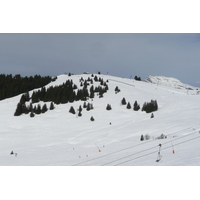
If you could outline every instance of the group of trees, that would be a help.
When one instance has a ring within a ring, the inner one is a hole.
[[[150,113],[158,110],[158,105],[156,100],[151,100],[151,102],[146,102],[143,104],[142,111],[145,111],[146,113]]]
[[[57,78],[53,78],[49,76],[42,77],[39,75],[32,76],[28,77],[22,77],[19,74],[14,76],[10,75],[1,74],[0,77],[0,100],[2,100],[8,98],[13,97],[17,95],[21,94],[34,89],[42,87],[55,80]]]
[[[19,102],[17,106],[16,110],[14,114],[14,116],[19,116],[24,113],[25,114],[29,114],[30,112],[30,117],[34,117],[35,114],[39,114],[44,113],[48,111],[47,105],[45,103],[41,108],[41,105],[40,104],[36,105],[35,104],[34,108],[31,102],[27,107],[26,103],[21,103]],[[55,107],[52,101],[49,108],[49,110],[53,110]]]
[[[142,111],[145,111],[146,113],[150,113],[158,110],[158,105],[156,100],[151,100],[150,102],[146,102],[143,104]],[[123,105],[127,105],[126,107],[127,109],[131,109],[131,105],[130,102],[127,103],[125,98],[124,97],[121,101],[122,106]],[[140,108],[140,106],[137,102],[136,100],[133,105],[133,109],[134,111],[138,111]],[[152,118],[154,117],[153,115]]]
[[[134,79],[138,81],[141,81],[141,78],[137,76],[135,76]]]
[[[70,102],[70,103],[81,100],[81,101],[85,101],[90,98],[93,99],[95,96],[95,92],[99,98],[103,97],[103,94],[106,93],[109,88],[108,87],[107,82],[109,81],[103,82],[105,81],[101,78],[97,78],[99,77],[93,75],[86,80],[85,81],[82,77],[80,80],[82,88],[78,89],[77,85],[74,84],[72,80],[68,80],[64,83],[62,85],[56,86],[52,86],[46,89],[45,87],[33,92],[31,96],[30,97],[29,92],[24,93],[21,97],[20,101],[17,107],[16,111],[14,115],[17,116],[22,115],[20,114],[29,112],[29,108],[25,109],[26,105],[25,103],[31,101],[32,104],[37,103],[41,101],[46,102],[53,102],[56,104],[62,104]],[[89,89],[89,85],[94,82],[92,81],[100,82],[99,86],[94,87],[94,86],[93,83]],[[87,106],[87,110],[93,109],[92,105],[88,104]]]
[[[93,108],[94,110],[93,104],[88,102],[89,103],[84,102],[83,107],[85,109],[88,111],[92,110]],[[78,113],[77,116],[80,117],[82,116],[82,109],[83,111],[81,104],[77,110]],[[69,113],[74,114],[76,114],[76,112],[73,106],[71,106],[69,110]],[[94,121],[94,117],[93,116],[89,119],[92,121]]]
[[[51,101],[55,103],[56,104],[62,104],[70,102],[71,103],[75,101],[79,101],[80,100],[85,101],[89,98],[94,98],[96,92],[97,94],[98,92],[99,97],[103,97],[103,94],[108,91],[108,86],[104,84],[103,86],[94,87],[93,84],[88,90],[88,85],[87,81],[84,81],[82,89],[77,89],[77,85],[73,84],[73,81],[71,80],[67,80],[66,82],[59,86],[52,86],[47,89],[44,87],[40,90],[33,92],[31,99],[32,99],[32,103],[36,103],[40,101],[45,101],[43,102]]]
[[[131,105],[130,102],[127,103],[125,98],[124,97],[121,101],[122,106],[123,105],[128,105],[126,107],[127,109],[131,109]],[[140,108],[140,106],[137,102],[136,100],[133,105],[133,109],[134,111],[138,111]]]

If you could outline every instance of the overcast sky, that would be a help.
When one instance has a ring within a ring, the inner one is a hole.
[[[24,33],[14,34],[0,33],[0,64],[1,74],[19,74],[28,76],[37,74],[54,76],[70,72],[76,74],[80,74],[84,72],[96,73],[99,71],[103,74],[107,74],[116,76],[129,78],[136,75],[144,79],[151,75],[173,77],[178,79],[185,83],[200,87],[200,34],[181,34],[183,33],[160,34],[154,33],[150,34],[146,33],[142,34],[136,33],[131,34],[121,33],[98,33],[56,33],[45,33],[41,34],[31,33],[26,34]]]

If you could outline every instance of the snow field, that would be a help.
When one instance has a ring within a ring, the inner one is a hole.
[[[196,133],[181,139],[182,136],[192,133],[194,127],[200,124],[199,115],[200,110],[199,105],[200,96],[192,94],[195,92],[192,90],[188,92],[184,89],[178,89],[161,84],[157,85],[150,83],[128,79],[103,75],[96,75],[102,77],[104,81],[109,80],[108,84],[109,90],[104,94],[104,98],[95,97],[93,100],[87,100],[95,106],[93,110],[87,111],[83,109],[81,118],[68,112],[72,105],[76,111],[80,105],[83,107],[83,101],[81,101],[65,104],[55,105],[55,109],[31,118],[27,115],[23,115],[18,117],[13,116],[21,95],[0,102],[0,117],[2,124],[0,136],[1,145],[0,148],[0,165],[23,166],[59,166],[88,165],[95,166],[108,165],[153,166],[168,165],[172,166],[177,165],[200,165],[200,155],[198,150],[200,126],[196,128]],[[128,110],[125,106],[119,105],[123,97],[133,106],[136,99],[142,109],[143,102],[148,102],[152,99],[157,100],[159,109],[154,114],[155,118],[150,119],[151,113],[147,114],[140,110],[136,112],[132,109]],[[73,79],[73,82],[79,87],[79,80],[82,76],[85,79],[92,76],[84,74],[71,76],[65,75],[58,76],[58,79],[45,87],[56,85],[60,85],[68,79]],[[180,132],[175,134],[177,141],[177,147],[174,140],[175,154],[172,154],[171,140],[169,138],[161,140],[154,139],[162,134],[169,135],[180,130]],[[162,162],[155,162],[158,152],[158,144],[169,142],[161,147]],[[141,142],[139,136],[149,134],[151,138],[150,140]],[[114,90],[117,85],[121,91],[116,95]],[[112,109],[110,112],[106,110],[107,103],[111,105]],[[10,155],[11,151],[16,152],[18,156]],[[93,122],[89,121],[91,116],[96,120]],[[50,102],[46,104],[49,109]],[[94,82],[94,86],[99,84]],[[41,106],[44,102],[40,102]]]

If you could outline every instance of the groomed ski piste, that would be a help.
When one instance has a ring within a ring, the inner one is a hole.
[[[76,114],[74,115],[68,112],[72,105],[76,111],[80,105],[83,106],[84,101],[76,101],[72,103],[62,104],[55,105],[55,110],[48,110],[45,114],[36,115],[32,119],[29,115],[13,116],[21,95],[0,101],[0,116],[1,124],[0,139],[1,143],[0,148],[0,166],[200,166],[200,108],[199,104],[200,100],[200,96],[197,88],[183,84],[177,80],[175,85],[171,78],[161,77],[150,77],[145,81],[139,81],[107,75],[93,74],[108,82],[109,90],[100,99],[96,94],[94,98],[86,101],[93,104],[94,109],[89,111],[83,109],[81,118]],[[81,76],[86,81],[92,74],[69,75],[59,75],[56,81],[44,86],[47,88],[51,86],[61,85],[69,79],[80,88],[80,81]],[[149,102],[152,100],[156,100],[158,104],[158,110],[153,113],[155,118],[151,118],[151,113],[141,112],[144,102]],[[124,97],[131,105],[131,109],[127,109],[121,102]],[[133,111],[133,105],[136,100],[140,106],[140,111]],[[148,140],[141,141],[141,135],[148,136]],[[116,85],[120,89],[120,93],[115,93]],[[111,105],[112,109],[106,110],[107,103]],[[93,116],[95,120],[91,122],[90,117]],[[42,106],[45,102],[38,102]],[[93,82],[96,87],[99,83]],[[47,102],[48,109],[51,103]],[[29,91],[30,95],[34,91]]]

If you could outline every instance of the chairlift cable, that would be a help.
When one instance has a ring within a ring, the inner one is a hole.
[[[113,161],[111,161],[102,165],[103,166],[108,165],[106,164],[110,164],[117,161],[130,157],[144,152],[147,151],[151,150],[152,149],[157,148],[157,146],[155,146],[150,148],[134,153],[129,155],[115,160]],[[179,137],[176,139],[175,140],[183,139],[181,138],[187,137],[195,133],[196,133],[196,131],[187,135],[181,136],[183,137]],[[167,142],[161,144],[164,145],[169,143],[172,141],[169,141]],[[169,148],[172,146],[168,147]],[[158,152],[157,150],[156,152]]]
[[[141,156],[139,156],[135,158],[122,162],[115,165],[113,166],[116,166],[129,162],[142,157],[147,156],[156,152],[158,151],[155,151]],[[200,138],[200,136],[194,138],[178,143],[173,146],[178,146],[179,145],[190,141],[195,139]],[[164,150],[172,147],[166,147],[164,148],[162,149]]]
[[[132,146],[119,150],[116,151],[108,154],[97,157],[96,157],[92,159],[77,163],[71,166],[75,166],[83,164],[89,162],[100,159],[104,157],[106,157],[120,152],[136,147],[146,144],[150,142],[152,142],[155,140],[149,140],[145,142],[142,142],[142,143]],[[167,136],[180,132],[181,132],[188,129],[200,126],[200,124],[193,126],[179,130],[180,131],[176,131],[166,135]],[[189,136],[187,135],[179,137],[176,139],[174,139],[174,141],[182,138],[183,137]],[[165,142],[167,143],[162,143],[165,144],[170,142]],[[196,132],[196,131],[192,133],[192,134]],[[137,154],[140,152],[135,153]],[[153,148],[155,148],[154,146]],[[146,151],[145,149],[144,151]],[[129,155],[128,157],[130,157]]]

